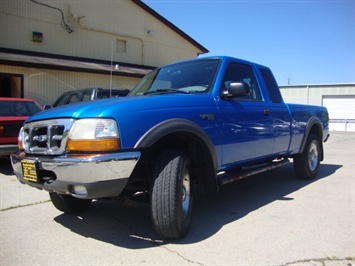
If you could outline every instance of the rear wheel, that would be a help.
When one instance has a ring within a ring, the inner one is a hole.
[[[158,234],[165,238],[178,239],[184,236],[189,230],[191,220],[192,202],[192,189],[190,163],[188,156],[182,149],[172,149],[164,152],[159,156],[154,172],[154,179],[152,183],[151,194],[151,212],[153,225]]]
[[[306,145],[304,151],[300,154],[294,157],[293,162],[294,160],[294,168],[296,173],[299,178],[309,180],[315,178],[318,172],[320,163],[321,154],[320,143],[318,138],[314,135],[310,135],[307,140]]]
[[[62,212],[71,214],[73,213],[77,213],[85,210],[88,209],[92,201],[91,199],[79,199],[72,196],[71,195],[59,194],[55,192],[50,192],[49,194],[52,202],[55,207]]]

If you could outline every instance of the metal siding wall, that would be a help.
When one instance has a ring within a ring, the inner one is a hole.
[[[114,46],[113,61],[152,66],[160,66],[175,61],[198,56],[199,49],[164,24],[130,1],[112,1],[108,0],[96,1],[40,1],[61,9],[64,13],[66,22],[75,30],[70,34],[60,26],[61,15],[59,11],[27,1],[1,1],[0,24],[1,37],[0,42],[0,47],[62,55],[105,60],[110,60],[112,43],[116,44],[116,39],[125,40],[127,44],[127,49],[125,53],[115,51]],[[43,33],[43,43],[32,42],[32,31],[37,31]],[[155,31],[155,35],[148,35],[149,30]]]
[[[294,86],[281,86],[280,89],[285,102],[294,103],[309,104],[318,105],[322,105],[322,97],[325,95],[355,95],[355,84],[343,85],[343,84],[335,85],[316,85],[312,86],[312,85],[306,86],[308,85]]]
[[[41,69],[8,66],[0,65],[0,73],[7,73],[18,74],[20,73],[24,75],[24,97],[31,98],[38,102],[40,105],[52,104],[59,95],[66,91],[77,89],[94,87],[109,88],[110,86],[110,75],[104,75],[84,73]],[[136,78],[117,76],[113,76],[112,81],[112,88],[117,88],[132,89],[134,86],[140,79]]]
[[[307,104],[307,91],[303,89],[297,88],[293,89],[281,89],[281,93],[285,102],[288,103],[292,103]]]
[[[0,30],[1,34],[0,47],[27,51],[110,61],[111,55],[114,62],[122,62],[140,65],[159,66],[175,61],[196,57],[200,50],[181,36],[160,21],[132,2],[127,0],[123,1],[104,0],[100,1],[78,1],[70,0],[54,1],[44,0],[39,2],[62,9],[66,22],[75,30],[70,34],[60,26],[61,16],[59,11],[26,0],[10,1],[0,1]],[[61,71],[0,65],[0,72],[7,74],[16,74],[23,75],[24,97],[32,98],[42,105],[53,103],[56,98],[65,91],[91,87],[110,88],[110,76],[66,71]],[[121,76],[113,76],[112,88],[126,88],[130,89],[141,79]],[[126,52],[116,51],[116,39],[126,42]],[[32,42],[32,35],[34,31],[43,33],[43,42]],[[148,34],[149,30],[155,31],[153,35]]]
[[[330,130],[351,131],[355,131],[355,124],[349,120],[345,120],[349,117],[345,114],[348,112],[354,112],[355,107],[355,84],[335,84],[333,85],[314,85],[306,86],[308,85],[296,86],[284,86],[280,87],[281,92],[285,102],[292,103],[306,104],[313,105],[318,105],[327,107],[327,104],[330,104],[329,109],[329,113],[330,119],[343,119],[345,124],[341,124],[338,122],[330,122]],[[326,98],[336,100],[336,98],[341,96],[350,97],[354,99],[354,100],[349,100],[346,105],[342,106],[341,104],[339,108],[344,108],[344,110],[338,110],[337,114],[338,113],[343,113],[345,117],[332,117],[331,113],[333,109],[334,102],[330,101],[322,101]]]

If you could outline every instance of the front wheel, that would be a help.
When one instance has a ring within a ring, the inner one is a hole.
[[[186,153],[180,149],[172,149],[164,152],[160,155],[155,166],[151,192],[151,211],[152,221],[155,229],[158,234],[165,238],[174,239],[178,239],[183,237],[189,229],[191,220],[192,204],[192,187],[191,178],[190,161]]]
[[[304,151],[300,154],[294,157],[293,162],[294,160],[294,168],[296,173],[299,178],[309,180],[315,178],[318,172],[320,163],[321,153],[321,148],[320,150],[321,145],[318,138],[314,135],[310,135],[307,140],[306,145]]]
[[[50,192],[49,194],[52,202],[55,207],[62,212],[71,214],[74,213],[78,213],[87,209],[88,209],[92,201],[91,199],[79,199],[72,196],[71,195],[61,194],[54,192]]]

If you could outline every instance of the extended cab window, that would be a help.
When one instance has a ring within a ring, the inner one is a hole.
[[[249,95],[241,96],[235,99],[252,100],[262,100],[259,87],[257,82],[255,76],[253,69],[248,65],[237,63],[230,63],[228,66],[223,79],[222,88],[223,89],[227,87],[229,83],[234,82],[242,82],[246,83],[249,87],[250,91]]]
[[[282,97],[279,88],[275,79],[270,69],[259,67],[261,68],[259,68],[262,75],[269,94],[270,98],[273,103],[282,103]]]

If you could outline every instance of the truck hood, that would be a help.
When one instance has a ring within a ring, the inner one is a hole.
[[[112,118],[119,114],[126,114],[134,112],[142,112],[159,109],[170,109],[206,106],[206,99],[208,99],[209,105],[212,98],[212,94],[165,94],[163,95],[135,96],[131,96],[86,102],[61,106],[41,112],[30,117],[26,121],[26,123],[36,121],[49,119],[70,118],[86,118],[101,117]]]

